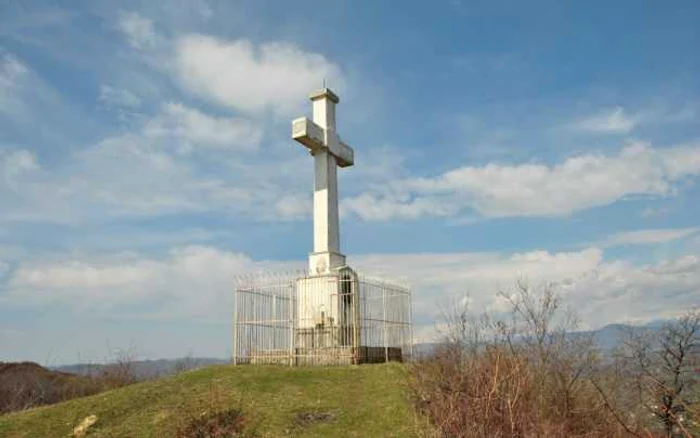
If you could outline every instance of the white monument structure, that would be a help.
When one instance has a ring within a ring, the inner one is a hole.
[[[340,253],[339,242],[339,228],[337,166],[346,167],[354,165],[354,151],[340,140],[336,132],[335,113],[335,106],[340,100],[331,90],[325,88],[309,97],[313,103],[313,122],[304,117],[292,121],[292,138],[308,148],[314,159],[314,173],[313,223],[314,227],[313,242],[314,251],[309,258],[309,271],[318,274],[329,273],[346,265],[345,256]]]
[[[361,275],[346,265],[346,257],[340,251],[337,168],[353,166],[355,152],[341,140],[336,130],[336,107],[340,98],[329,89],[325,88],[311,94],[313,121],[303,117],[292,121],[292,138],[307,148],[313,157],[314,167],[313,224],[313,251],[309,256],[308,271],[294,275],[273,273],[240,278],[236,286],[233,337],[233,363],[280,363],[292,365],[309,365],[354,364],[407,359],[411,354],[411,295],[408,287]]]

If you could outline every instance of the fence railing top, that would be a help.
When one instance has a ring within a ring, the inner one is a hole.
[[[234,280],[237,285],[245,287],[255,285],[268,285],[290,283],[294,282],[299,279],[332,277],[333,274],[319,276],[311,273],[306,269],[295,270],[273,271],[269,270],[252,272],[236,276]],[[410,284],[408,280],[403,278],[392,277],[374,273],[368,274],[362,272],[354,271],[359,282],[383,287],[404,289],[406,292],[410,292]],[[349,281],[344,279],[343,281]]]

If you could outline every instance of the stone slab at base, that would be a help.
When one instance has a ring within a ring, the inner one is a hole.
[[[263,364],[309,366],[327,366],[361,364],[372,363],[381,363],[389,361],[402,362],[402,353],[401,348],[397,347],[383,348],[385,347],[360,347],[358,351],[358,357],[354,358],[352,346],[351,347],[322,348],[306,349],[300,348],[296,349],[295,354],[290,357],[290,350],[275,350],[253,353],[247,363],[254,364]],[[246,363],[238,361],[239,364]]]

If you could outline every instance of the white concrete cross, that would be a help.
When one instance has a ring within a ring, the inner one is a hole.
[[[292,138],[308,148],[314,159],[314,211],[313,215],[314,237],[313,252],[309,257],[309,269],[311,273],[325,274],[346,264],[345,256],[340,253],[337,175],[337,166],[346,167],[354,165],[354,151],[340,139],[336,132],[335,106],[339,101],[339,97],[326,87],[310,95],[313,107],[313,122],[304,117],[296,119],[292,122]]]

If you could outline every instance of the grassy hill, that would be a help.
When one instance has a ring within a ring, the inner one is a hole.
[[[0,362],[0,414],[33,406],[50,404],[80,396],[96,393],[103,389],[99,382],[77,375],[47,369],[33,362],[24,362],[8,363]]]
[[[89,428],[87,436],[132,437],[149,437],[174,436],[189,423],[210,413],[235,408],[241,409],[246,430],[254,436],[271,436],[411,437],[416,435],[418,421],[410,405],[406,381],[406,368],[398,363],[353,367],[297,368],[270,366],[242,366],[220,365],[183,373],[169,378],[146,382],[58,404],[0,416],[0,437],[25,437],[70,436],[75,426],[90,415],[97,415],[97,422]]]

